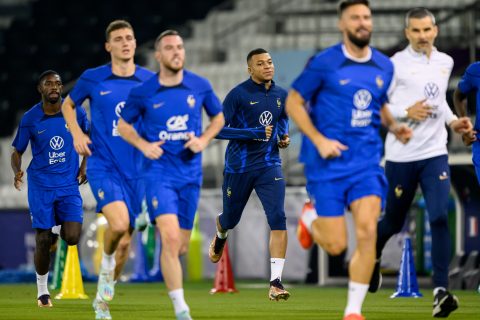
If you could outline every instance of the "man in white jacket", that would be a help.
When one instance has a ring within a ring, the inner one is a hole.
[[[448,160],[446,123],[455,133],[462,133],[471,129],[472,125],[469,119],[465,117],[458,119],[452,112],[446,100],[446,94],[449,79],[453,66],[453,59],[446,54],[438,51],[433,45],[438,32],[434,15],[426,8],[415,8],[407,12],[405,33],[410,45],[390,58],[396,70],[389,91],[389,109],[397,120],[406,122],[413,130],[412,139],[406,144],[401,143],[389,132],[385,143],[386,173],[389,184],[385,214],[378,224],[377,239],[377,260],[370,284],[369,292],[376,292],[381,285],[380,260],[382,250],[390,237],[402,230],[419,182],[425,199],[432,233],[432,255],[434,294],[433,317],[446,317],[454,310],[458,308],[458,298],[448,292],[448,268],[451,252],[450,236],[448,228],[448,202],[450,187],[450,174]]]

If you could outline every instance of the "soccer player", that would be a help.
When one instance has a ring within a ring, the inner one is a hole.
[[[367,292],[375,261],[376,227],[387,185],[383,170],[380,165],[382,142],[378,132],[381,122],[403,142],[407,142],[412,132],[408,127],[397,123],[384,104],[387,100],[387,91],[393,75],[393,66],[387,57],[369,46],[372,29],[372,19],[368,0],[344,0],[339,3],[339,28],[343,35],[343,42],[327,49],[312,58],[302,73],[294,82],[286,101],[287,114],[292,118],[304,135],[300,159],[304,162],[307,181],[307,189],[315,205],[316,211],[306,211],[299,220],[298,236],[303,247],[312,246],[312,239],[330,254],[337,255],[345,250],[347,243],[347,232],[344,213],[346,207],[350,208],[354,221],[357,246],[349,264],[349,285],[347,306],[344,312],[344,320],[363,319],[361,308]],[[308,113],[304,106],[308,102],[310,109]]]
[[[453,59],[446,54],[438,51],[433,45],[438,32],[434,15],[426,8],[413,8],[405,16],[405,34],[410,44],[391,58],[395,71],[393,80],[389,90],[389,101],[387,105],[393,116],[399,121],[406,122],[413,130],[412,138],[407,145],[399,142],[392,133],[388,133],[385,146],[386,174],[389,185],[385,214],[378,223],[376,253],[377,260],[370,283],[369,292],[376,292],[381,284],[380,261],[383,248],[391,236],[401,231],[419,183],[426,202],[432,236],[432,255],[434,294],[433,317],[446,317],[458,307],[458,298],[448,292],[448,268],[451,251],[450,235],[448,228],[448,203],[450,188],[450,172],[448,162],[447,139],[448,135],[445,124],[458,133],[468,132],[472,127],[470,120],[466,117],[459,119],[453,114],[446,100],[449,79],[453,66]]]
[[[63,104],[62,109],[64,116],[71,130],[76,151],[80,154],[90,156],[87,167],[87,173],[92,191],[97,201],[97,211],[103,213],[108,222],[104,238],[104,248],[99,277],[97,294],[93,304],[97,319],[111,319],[107,302],[112,301],[114,294],[114,281],[119,275],[128,255],[128,250],[135,221],[135,216],[141,212],[141,201],[143,197],[143,187],[138,175],[142,156],[120,137],[117,129],[119,116],[123,109],[130,89],[153,76],[152,72],[134,64],[134,58],[136,43],[132,26],[125,20],[115,20],[109,24],[106,30],[105,50],[111,55],[111,63],[95,68],[86,70],[81,76]],[[90,138],[80,130],[75,115],[75,107],[81,105],[87,98],[90,102],[92,129]]]
[[[22,185],[24,173],[21,168],[23,154],[30,142],[33,157],[27,169],[28,177],[28,199],[33,228],[36,233],[36,245],[34,259],[37,278],[37,298],[39,307],[53,307],[47,285],[50,260],[50,248],[56,238],[52,232],[52,228],[57,234],[60,227],[60,236],[69,245],[76,245],[79,240],[83,221],[82,200],[79,190],[78,185],[86,181],[85,169],[86,161],[85,156],[79,169],[79,158],[73,147],[73,141],[68,128],[61,114],[62,95],[63,85],[60,75],[55,71],[47,70],[40,75],[37,88],[41,96],[41,101],[24,114],[12,145],[14,150],[11,156],[11,164],[14,174],[14,187],[19,191]],[[77,108],[76,113],[81,131],[87,133],[89,129],[89,124],[84,108]]]
[[[273,80],[274,72],[274,66],[271,56],[266,50],[259,48],[250,52],[247,56],[247,62],[250,78],[238,85],[230,91],[223,103],[226,125],[220,132],[216,139],[226,139],[230,140],[226,151],[223,189],[223,212],[216,218],[216,227],[217,231],[210,245],[209,254],[210,260],[215,263],[220,260],[227,237],[228,230],[233,229],[239,222],[244,208],[250,196],[251,192],[255,189],[263,205],[271,231],[270,236],[271,274],[269,296],[270,300],[288,299],[290,295],[283,287],[281,280],[287,245],[286,219],[284,210],[285,184],[281,168],[279,149],[288,147],[290,140],[288,134],[288,119],[285,113],[284,105],[287,92],[282,88],[276,85]]]
[[[459,83],[454,93],[453,99],[455,108],[458,114],[462,117],[467,116],[467,97],[469,93],[476,92],[477,100],[476,110],[479,111],[480,99],[480,62],[475,62],[468,66]],[[479,184],[480,184],[480,145],[477,141],[477,133],[480,127],[480,120],[477,118],[473,129],[463,134],[462,137],[463,141],[466,146],[472,145],[472,158]]]
[[[224,118],[221,104],[207,80],[191,72],[184,69],[185,51],[182,39],[176,30],[166,30],[159,35],[155,42],[155,57],[159,64],[160,71],[157,75],[131,91],[119,123],[118,129],[123,138],[140,150],[147,159],[143,169],[145,181],[147,203],[152,222],[156,224],[160,232],[162,245],[161,266],[169,296],[172,301],[176,318],[184,320],[191,319],[189,308],[185,301],[182,283],[182,270],[179,257],[187,251],[195,214],[198,203],[202,178],[201,153],[224,126]],[[210,117],[210,124],[202,134],[202,106]],[[140,137],[131,124],[135,123],[141,118],[142,132]]]

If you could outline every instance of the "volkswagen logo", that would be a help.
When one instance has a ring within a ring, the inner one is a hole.
[[[122,101],[118,103],[115,108],[115,113],[117,117],[120,117],[121,112],[125,105],[125,101]]]
[[[49,144],[52,149],[57,151],[58,150],[62,149],[64,145],[64,141],[62,137],[58,136],[53,136],[55,137],[52,137]]]
[[[271,124],[273,116],[272,117],[272,113],[268,111],[264,111],[261,115],[260,114],[259,121],[262,126],[269,126]]]
[[[356,108],[360,110],[364,110],[368,108],[371,102],[372,98],[370,92],[364,89],[360,89],[362,90],[357,91],[354,96],[353,99],[353,103]]]
[[[426,84],[424,88],[424,94],[427,99],[434,99],[438,97],[439,93],[439,88],[437,84],[432,82],[430,82]]]

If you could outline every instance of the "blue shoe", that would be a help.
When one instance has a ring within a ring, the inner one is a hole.
[[[104,301],[100,299],[94,299],[93,303],[92,305],[95,311],[96,316],[95,319],[98,320],[111,320],[112,318],[110,314],[109,308],[108,304]]]
[[[107,302],[112,301],[112,300],[114,296],[114,287],[115,283],[114,278],[114,270],[110,271],[105,271],[101,270],[99,276],[97,288],[97,290],[100,296],[103,300]]]
[[[188,310],[185,310],[181,312],[176,314],[176,319],[179,320],[193,320]]]

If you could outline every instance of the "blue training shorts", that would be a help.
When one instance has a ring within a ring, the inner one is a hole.
[[[145,195],[145,189],[143,179],[125,179],[115,174],[107,174],[89,173],[88,178],[92,192],[97,202],[97,212],[102,212],[102,208],[108,204],[117,201],[123,201],[126,205],[129,212],[130,226],[135,228],[135,219],[142,211],[142,202]]]
[[[83,221],[82,198],[81,198],[78,186],[76,186],[64,189],[42,189],[29,186],[28,191],[28,199],[33,228],[45,229],[49,229],[64,222],[77,222],[82,223]]]
[[[221,228],[228,229],[232,229],[239,223],[244,209],[253,190],[255,190],[262,204],[271,230],[286,230],[286,218],[284,209],[285,191],[285,181],[280,166],[274,166],[243,173],[224,173],[223,194],[223,211],[219,216]]]
[[[307,191],[314,201],[316,210],[318,215],[324,217],[334,217],[344,215],[345,209],[354,201],[367,196],[375,195],[380,197],[382,201],[382,209],[384,208],[388,185],[383,168],[379,167],[359,172],[352,176],[346,178],[323,181],[307,182]]]
[[[176,214],[179,222],[180,228],[188,230],[192,229],[195,216],[197,210],[200,193],[200,184],[189,182],[168,181],[167,179],[145,179],[146,197],[150,218],[152,223],[155,223],[155,219],[162,214]]]

